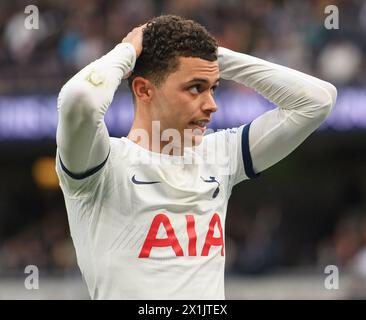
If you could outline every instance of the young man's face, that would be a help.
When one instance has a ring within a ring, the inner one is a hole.
[[[177,130],[180,134],[180,137],[184,137],[181,141],[185,146],[190,145],[198,145],[201,141],[208,122],[212,119],[212,113],[216,111],[217,107],[213,97],[213,94],[218,84],[219,78],[219,70],[218,61],[209,61],[198,58],[186,57],[179,57],[179,69],[168,76],[162,85],[156,88],[156,93],[151,103],[154,120],[159,120],[161,131],[172,128]]]

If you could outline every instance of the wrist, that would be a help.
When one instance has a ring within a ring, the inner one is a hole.
[[[137,56],[136,50],[134,46],[131,43],[127,42],[123,42],[116,45],[115,49],[120,51],[122,56],[122,54],[126,56],[126,52],[129,58],[129,62],[128,69],[127,73],[131,72],[134,68],[136,62]]]

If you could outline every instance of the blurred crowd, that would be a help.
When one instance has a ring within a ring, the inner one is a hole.
[[[36,0],[31,2],[39,9],[39,30],[28,30],[24,27],[26,1],[0,1],[0,94],[57,92],[68,77],[87,64],[112,48],[134,27],[145,22],[154,16],[166,13],[176,14],[194,19],[206,26],[219,41],[220,45],[282,64],[325,78],[340,86],[351,85],[365,85],[366,79],[363,70],[365,66],[366,38],[366,2],[361,0],[311,0],[307,1],[295,0],[184,0],[78,0],[72,1],[50,0]],[[327,30],[323,23],[330,13],[324,13],[327,5],[336,5],[339,12],[339,29]]]
[[[245,213],[233,210],[230,214],[229,221],[227,225],[228,243],[230,254],[229,269],[236,273],[259,274],[274,270],[280,266],[293,263],[297,264],[325,266],[334,264],[340,268],[354,272],[366,279],[366,202],[359,207],[355,208],[351,206],[344,211],[340,212],[335,224],[329,231],[319,235],[315,242],[315,253],[307,257],[301,253],[303,246],[297,248],[296,258],[291,261],[286,259],[289,249],[295,245],[290,240],[284,229],[283,210],[280,204],[269,202],[264,199],[255,211]]]
[[[67,218],[64,210],[51,210],[44,213],[40,219],[36,219],[31,223],[20,229],[2,242],[0,242],[0,275],[12,275],[16,276],[24,273],[26,266],[30,265],[34,265],[39,268],[43,275],[55,275],[71,273],[77,271],[76,257],[68,226]]]

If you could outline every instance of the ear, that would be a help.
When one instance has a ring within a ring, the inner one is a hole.
[[[154,86],[153,85],[148,79],[141,77],[136,77],[132,82],[131,86],[136,99],[144,102],[147,103],[151,101],[154,90],[153,91]]]

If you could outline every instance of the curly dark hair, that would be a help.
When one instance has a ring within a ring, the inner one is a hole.
[[[128,79],[130,89],[134,78],[140,76],[150,80],[157,86],[161,85],[169,74],[176,71],[179,66],[179,62],[178,57],[195,57],[211,61],[217,60],[217,49],[218,45],[214,37],[209,34],[205,27],[194,21],[175,15],[163,15],[154,18],[149,21],[143,32],[143,45],[142,51],[136,62],[134,70]]]

